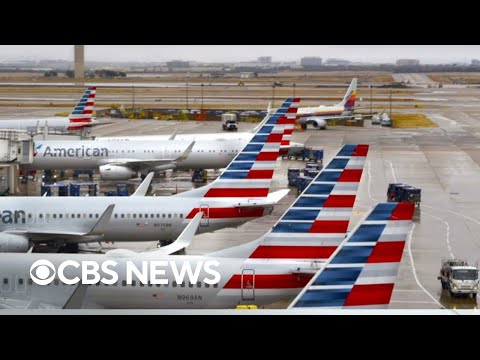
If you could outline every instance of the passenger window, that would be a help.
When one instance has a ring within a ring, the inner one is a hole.
[[[4,278],[3,280],[3,284],[6,285],[8,285],[8,278]]]
[[[158,219],[160,216],[160,214],[157,213],[156,216]]]
[[[183,282],[179,285],[182,287],[185,287],[185,282]]]
[[[145,214],[145,218],[148,219],[148,214]]]
[[[148,283],[148,286],[151,287],[154,285],[152,283]]]
[[[183,214],[180,214],[180,218],[183,218]]]
[[[97,212],[95,215],[95,218],[99,218],[99,214]]]
[[[162,214],[162,218],[165,218],[165,214]]]
[[[43,215],[41,212],[39,215],[40,220],[41,219],[43,219]]]
[[[118,218],[118,214],[114,214],[114,218]]]
[[[205,288],[209,288],[211,286],[207,283],[205,283]]]
[[[132,280],[132,286],[136,286],[136,281],[134,280]]]
[[[123,280],[122,282],[122,286],[126,286],[127,285],[126,280]]]
[[[59,214],[59,218],[62,219],[63,218],[63,214]]]
[[[218,283],[217,283],[213,285],[214,288],[218,288]]]
[[[73,220],[75,218],[75,214],[72,214],[71,217]]]
[[[56,214],[53,214],[53,219],[56,219],[57,218]]]
[[[200,288],[202,283],[201,282],[197,282],[197,288]]]
[[[153,218],[154,218],[154,214],[151,214],[150,217]]]
[[[140,287],[144,287],[146,285],[142,282],[139,283]]]
[[[28,279],[27,283],[28,281],[28,285],[33,285],[33,281],[30,277],[30,279]]]
[[[139,218],[142,218],[142,214],[139,214]]]
[[[77,218],[80,219],[81,218],[81,214],[77,214]]]
[[[162,285],[160,284],[156,284],[156,287],[160,287]]]
[[[133,214],[133,218],[136,219],[136,214]]]
[[[93,214],[90,213],[89,216],[90,220],[91,219],[93,218]]]
[[[174,280],[172,283],[172,287],[177,287],[177,284]]]
[[[171,214],[168,214],[168,218],[171,218]]]
[[[124,218],[124,214],[121,214],[121,218],[123,219]]]
[[[23,285],[24,283],[24,282],[23,278],[18,278],[18,283],[19,285]]]

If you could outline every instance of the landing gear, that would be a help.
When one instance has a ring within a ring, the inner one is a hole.
[[[207,182],[208,176],[208,174],[206,170],[195,170],[192,176],[192,182]]]
[[[79,248],[79,244],[77,243],[68,243],[62,246],[58,249],[58,253],[78,253]]]

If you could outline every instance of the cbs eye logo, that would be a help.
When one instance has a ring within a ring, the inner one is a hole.
[[[54,265],[50,261],[46,260],[38,260],[33,263],[30,269],[30,274],[31,278],[35,284],[40,285],[47,285],[51,283],[56,275],[56,271]]]

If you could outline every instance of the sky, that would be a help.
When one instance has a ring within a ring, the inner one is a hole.
[[[480,59],[480,45],[85,45],[85,59],[92,61],[124,61],[161,62],[171,60],[199,61],[204,62],[227,62],[250,61],[262,56],[272,56],[273,61],[299,61],[301,57],[312,56],[321,57],[325,59],[334,57],[343,58],[353,61],[376,62],[392,62],[400,58],[417,58],[423,63],[437,63],[460,62],[470,63],[472,58]],[[0,61],[54,59],[73,60],[73,45],[0,45]]]

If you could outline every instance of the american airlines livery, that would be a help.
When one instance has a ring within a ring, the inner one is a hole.
[[[67,199],[60,197],[5,197],[2,201],[2,210],[0,214],[0,251],[9,252],[26,252],[33,243],[77,244],[81,242],[118,241],[167,241],[175,239],[199,211],[204,213],[199,229],[200,232],[210,232],[221,228],[238,226],[250,220],[270,214],[275,204],[288,193],[288,189],[269,193],[280,145],[286,129],[293,129],[299,98],[288,98],[266,122],[244,148],[217,179],[208,185],[168,197],[71,197]],[[81,148],[82,153],[87,151]]]
[[[70,131],[79,130],[85,127],[89,127],[101,124],[97,121],[92,119],[93,108],[95,103],[96,87],[89,87],[84,93],[80,100],[74,108],[68,117],[56,117],[33,119],[12,119],[0,120],[0,129],[12,129],[35,130],[47,127],[50,129]]]
[[[282,300],[295,298],[290,309],[315,308],[383,308],[389,304],[407,236],[411,229],[414,203],[378,203],[347,237],[346,233],[369,145],[345,145],[331,162],[311,183],[271,229],[257,240],[238,246],[202,256],[165,255],[162,249],[139,253],[123,250],[113,250],[103,255],[85,254],[0,254],[0,307],[5,308],[217,308],[232,308],[240,304],[266,305]],[[179,237],[191,242],[197,224],[192,222]]]

